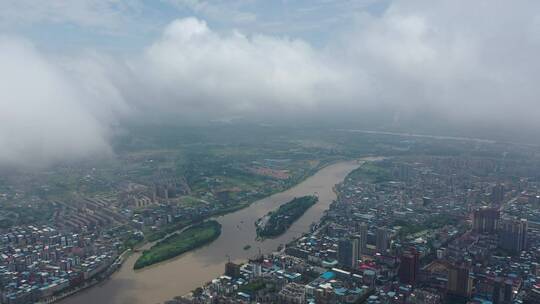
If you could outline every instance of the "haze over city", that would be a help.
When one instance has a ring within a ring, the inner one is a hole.
[[[531,304],[540,304],[540,65],[540,1],[466,0],[0,0],[0,304]]]
[[[535,1],[237,1],[40,1],[6,1],[0,3],[0,101],[3,110],[0,119],[0,164],[46,164],[64,159],[111,153],[110,139],[127,122],[204,122],[234,118],[261,121],[361,122],[365,120],[398,129],[423,122],[424,132],[439,122],[445,128],[486,129],[531,131],[538,127],[539,88],[536,82],[539,73],[540,31],[539,3]]]

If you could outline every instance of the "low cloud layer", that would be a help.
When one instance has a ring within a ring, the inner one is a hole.
[[[0,165],[11,167],[24,166],[47,165],[53,162],[111,152],[109,145],[109,127],[115,118],[102,116],[103,106],[106,106],[106,99],[114,98],[113,92],[99,92],[110,85],[106,82],[100,84],[100,78],[96,75],[90,78],[76,79],[77,72],[68,73],[45,58],[28,42],[12,38],[2,37],[0,43]]]
[[[348,30],[339,32],[325,47],[314,47],[305,41],[290,38],[261,35],[245,35],[239,32],[212,30],[204,21],[193,18],[180,19],[169,24],[155,41],[137,54],[124,57],[88,52],[72,57],[43,55],[27,41],[6,37],[0,40],[0,165],[41,164],[72,158],[111,153],[109,142],[112,131],[119,122],[131,119],[143,120],[176,117],[180,119],[213,119],[228,116],[280,117],[286,113],[303,117],[332,113],[334,119],[341,115],[389,108],[405,116],[420,112],[427,113],[458,124],[479,124],[531,129],[538,126],[540,87],[536,84],[540,68],[540,3],[532,1],[394,1],[381,16],[359,14]]]

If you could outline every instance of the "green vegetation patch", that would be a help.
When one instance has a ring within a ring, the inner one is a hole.
[[[256,280],[242,286],[240,286],[239,291],[242,292],[250,294],[252,294],[266,287],[266,283],[263,281]]]
[[[382,167],[374,162],[367,162],[361,166],[357,169],[351,172],[349,176],[354,179],[361,179],[367,182],[372,183],[380,183],[387,182],[391,180],[391,174],[388,169]]]
[[[192,196],[187,195],[181,197],[180,200],[182,204],[182,206],[187,207],[196,207],[205,204],[205,202],[199,198]]]
[[[134,266],[134,269],[140,269],[147,266],[170,259],[189,251],[207,244],[218,238],[221,233],[221,225],[216,221],[212,220],[210,221],[204,222],[191,227],[180,233],[176,233],[157,243],[148,250],[144,251],[142,255],[137,260]]]
[[[182,220],[184,221],[180,221],[166,225],[166,226],[158,230],[154,231],[150,231],[145,234],[146,241],[152,242],[163,238],[169,234],[182,229],[192,223],[188,220]]]
[[[276,237],[282,234],[301,216],[312,206],[319,200],[316,196],[304,196],[302,197],[296,198],[282,205],[275,211],[269,213],[264,217],[260,219],[256,222],[257,228],[257,235],[260,237]]]
[[[433,230],[442,228],[448,225],[454,225],[458,224],[460,219],[450,215],[442,214],[438,214],[430,217],[422,223],[412,223],[408,221],[404,220],[396,220],[394,224],[402,227],[400,234],[403,236],[407,236],[415,234],[425,230]]]

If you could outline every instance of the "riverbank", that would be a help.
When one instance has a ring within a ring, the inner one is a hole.
[[[281,189],[276,190],[259,196],[254,196],[251,200],[239,203],[229,207],[217,210],[205,216],[195,220],[177,222],[169,225],[157,231],[154,231],[145,236],[143,240],[133,246],[133,249],[144,247],[157,242],[176,232],[183,230],[192,225],[198,222],[201,222],[208,219],[214,219],[243,209],[260,200],[290,189],[296,186],[326,167],[347,160],[339,159],[338,160],[324,161],[309,170],[303,175],[291,181]]]
[[[86,281],[82,283],[78,286],[74,287],[60,293],[41,300],[35,303],[38,304],[50,304],[59,302],[64,299],[68,297],[78,293],[82,291],[95,286],[103,282],[109,278],[113,273],[119,270],[122,264],[125,260],[132,253],[132,249],[126,249],[104,270],[100,273],[96,274],[96,276],[90,280]]]
[[[159,242],[176,233],[180,233],[198,223],[208,219],[215,219],[241,210],[250,207],[252,204],[281,192],[287,191],[301,183],[323,169],[345,160],[331,160],[333,161],[322,162],[315,167],[309,170],[303,175],[297,178],[282,189],[271,192],[247,202],[237,204],[231,207],[219,210],[201,219],[190,221],[183,221],[175,223],[161,230],[153,232],[135,245],[130,249],[128,249],[130,253],[135,253],[137,260],[142,256],[142,252],[149,249]],[[91,281],[83,283],[85,287],[78,288],[74,291],[57,299],[50,303],[56,302],[72,295],[76,295],[77,291],[82,291],[94,286],[109,278],[114,272],[114,271],[98,281]],[[115,271],[122,267],[125,259],[122,259],[116,266]],[[200,247],[201,246],[197,246],[174,256],[173,258]],[[140,270],[145,267],[151,265],[140,266],[137,269],[133,264],[133,270]],[[244,245],[243,249],[247,251],[253,247],[249,245]],[[156,262],[151,263],[156,264],[162,262],[166,262],[169,258]]]
[[[179,295],[185,294],[222,274],[224,270],[224,265],[229,258],[235,262],[245,261],[259,253],[269,253],[275,250],[279,245],[287,243],[294,238],[309,230],[313,222],[318,222],[323,213],[329,206],[336,196],[332,189],[334,185],[342,181],[346,175],[361,164],[357,161],[344,161],[326,166],[299,184],[287,190],[262,199],[255,202],[246,208],[215,218],[222,226],[221,236],[208,245],[183,254],[173,259],[134,271],[133,266],[140,253],[134,253],[125,262],[124,266],[104,283],[63,300],[61,304],[88,304],[98,302],[116,304],[141,304],[162,302]],[[320,201],[308,210],[282,235],[274,239],[269,239],[262,241],[256,239],[256,232],[253,223],[270,211],[275,210],[282,204],[296,197],[318,194]]]

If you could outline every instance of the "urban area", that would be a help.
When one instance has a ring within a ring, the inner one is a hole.
[[[232,260],[225,264],[222,275],[187,294],[179,294],[165,303],[381,303],[460,303],[479,304],[540,303],[540,166],[533,148],[472,140],[427,138],[395,135],[331,131],[323,141],[318,132],[309,140],[293,140],[297,135],[267,137],[254,135],[253,143],[192,145],[166,149],[124,150],[113,163],[69,165],[35,175],[19,174],[2,180],[0,191],[1,210],[0,267],[1,304],[54,303],[106,281],[119,269],[130,255],[142,253],[135,264],[137,269],[164,261],[213,242],[220,232],[219,216],[239,210],[264,197],[288,189],[332,163],[372,155],[377,157],[362,164],[333,188],[337,196],[320,220],[291,242],[280,246],[273,252],[261,252],[242,262]],[[284,232],[305,212],[319,203],[315,192],[289,202],[267,215],[268,239]],[[256,222],[249,224],[256,230]]]
[[[540,185],[533,176],[539,175],[525,162],[500,162],[488,159],[475,159],[427,157],[393,158],[366,164],[350,174],[335,190],[340,194],[319,224],[314,224],[310,232],[272,254],[256,256],[244,264],[226,263],[223,275],[187,296],[171,300],[166,304],[181,303],[398,303],[467,303],[471,304],[540,303]]]

